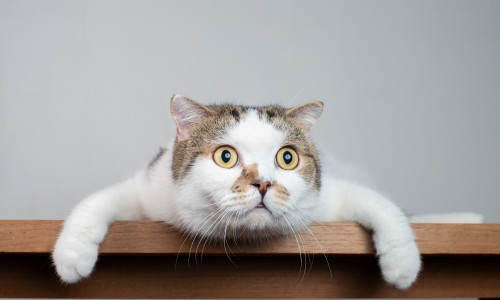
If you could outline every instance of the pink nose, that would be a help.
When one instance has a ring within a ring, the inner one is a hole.
[[[262,198],[264,198],[265,195],[267,191],[267,187],[271,186],[271,183],[268,181],[264,181],[266,182],[256,182],[252,184],[258,188]]]

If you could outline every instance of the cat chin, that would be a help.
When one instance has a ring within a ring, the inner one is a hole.
[[[295,218],[291,216],[285,217],[282,215],[279,217],[270,213],[266,208],[256,208],[249,212],[238,216],[239,217],[230,216],[221,221],[214,227],[210,226],[205,228],[193,227],[185,223],[185,227],[178,224],[172,224],[178,230],[195,239],[200,238],[204,238],[209,236],[211,240],[221,242],[233,241],[244,242],[246,241],[254,243],[264,242],[270,239],[279,238],[295,233],[304,229],[309,222],[291,223],[289,222]]]
[[[251,230],[263,230],[273,222],[273,219],[271,214],[269,210],[265,208],[253,208],[247,215],[245,222],[247,227]]]
[[[251,216],[245,226],[241,227],[240,230],[235,231],[236,235],[230,237],[226,237],[226,240],[230,238],[242,241],[260,242],[264,242],[270,239],[278,239],[295,233],[304,229],[303,227],[296,224],[292,228],[289,223],[284,220],[277,221],[276,219],[265,217],[256,214]]]

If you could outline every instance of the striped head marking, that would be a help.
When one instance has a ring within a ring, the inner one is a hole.
[[[260,107],[250,107],[225,104],[221,105],[202,105],[184,96],[176,95],[171,99],[171,112],[177,127],[177,135],[173,150],[172,173],[178,189],[176,198],[184,230],[192,233],[209,235],[213,237],[225,238],[231,235],[235,237],[257,239],[265,235],[280,235],[303,229],[310,221],[320,187],[320,166],[316,151],[309,137],[309,133],[314,123],[321,114],[323,106],[321,102],[314,101],[289,109],[276,105]]]

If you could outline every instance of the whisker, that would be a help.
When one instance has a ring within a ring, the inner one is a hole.
[[[212,234],[213,232],[224,218],[229,212],[229,208],[227,207],[225,207],[223,212],[219,215],[209,228],[210,231],[207,234],[208,237],[212,237]],[[201,259],[203,256],[204,250],[207,243],[209,239],[206,239],[201,251]],[[197,252],[201,242],[200,240],[196,248],[196,252]]]
[[[306,244],[304,239],[301,233],[294,224],[295,223],[290,221],[292,220],[289,220],[292,225],[294,231],[296,232],[298,236],[300,241],[301,241],[304,253],[304,266],[302,274],[302,277],[299,283],[299,285],[302,283],[305,277],[307,270],[307,262],[309,261],[311,267],[312,265],[310,255]]]
[[[302,253],[301,248],[299,244],[297,236],[296,236],[294,228],[289,221],[285,214],[283,214],[284,220],[285,220],[292,231],[293,236],[294,235],[297,245],[299,252],[300,265],[299,274],[299,279],[302,272],[303,261],[302,258]]]
[[[229,255],[227,249],[228,247],[232,254],[232,251],[228,243],[227,242],[226,238],[227,234],[227,229],[230,223],[232,216],[230,216],[230,219],[226,223],[225,227],[224,232],[223,242],[224,248],[226,255],[230,261],[235,267],[236,265]],[[226,249],[226,245],[227,243],[227,247]]]
[[[179,248],[177,253],[174,267],[175,272],[177,271],[177,267],[178,261],[180,254],[180,252],[182,248],[186,241],[190,238],[190,234],[185,234],[185,238]]]
[[[197,237],[200,236],[199,239],[202,240],[206,237],[205,233],[201,232],[199,233],[195,233],[197,234],[193,237],[191,245],[189,250],[188,259],[188,268],[190,263],[191,252]],[[218,209],[214,211],[208,215],[203,218],[200,223],[202,222],[204,223],[199,226],[201,228],[204,228],[207,223],[208,222],[209,222],[211,218],[222,210],[222,208],[218,208]],[[195,263],[198,264],[196,255],[197,251],[195,251]]]
[[[331,279],[333,279],[333,275],[330,263],[329,262],[328,258],[324,250],[324,249],[319,241],[312,231],[310,229],[308,225],[307,227],[303,220],[299,219],[298,221],[302,223],[302,224],[308,232],[314,239],[316,243],[319,247],[326,262],[328,267]],[[327,227],[323,225],[322,227]],[[329,229],[327,230],[330,232],[331,232]],[[299,208],[298,208],[299,210],[301,209]],[[321,222],[320,224],[322,224]]]

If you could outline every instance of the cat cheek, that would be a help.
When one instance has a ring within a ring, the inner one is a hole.
[[[281,203],[283,203],[283,206],[290,207],[300,205],[313,193],[311,186],[299,176],[296,174],[287,178],[286,179],[286,187],[284,184],[277,194],[276,199]]]
[[[251,202],[249,198],[247,195],[243,195],[239,194],[241,195],[236,195],[233,197],[232,198],[232,204],[238,207],[239,208],[247,208],[250,206]]]
[[[273,207],[274,209],[281,210],[285,209],[287,207],[288,203],[291,199],[291,195],[287,188],[284,186],[280,184],[275,181],[273,184],[273,187],[270,192],[268,198],[267,202],[271,202],[266,204]]]
[[[250,189],[245,192],[235,193],[232,194],[233,204],[238,206],[243,209],[253,208],[256,205],[261,201],[261,197],[259,192],[256,190]]]

